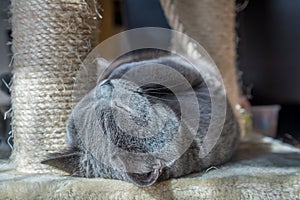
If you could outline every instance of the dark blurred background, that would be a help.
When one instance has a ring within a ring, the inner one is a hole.
[[[246,8],[237,13],[237,32],[239,40],[237,49],[238,61],[238,67],[242,73],[241,81],[244,93],[249,96],[252,105],[260,105],[281,104],[281,109],[279,114],[278,137],[282,137],[286,133],[300,139],[300,45],[300,1],[294,0],[290,1],[282,0],[250,0]],[[240,3],[244,1],[237,1]]]

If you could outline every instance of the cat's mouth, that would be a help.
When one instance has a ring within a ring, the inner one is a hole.
[[[152,171],[151,171],[147,173],[127,173],[127,176],[130,181],[135,184],[141,187],[149,186],[155,183],[158,179],[162,172],[163,167],[161,166],[163,165],[159,164],[154,166],[153,167]]]

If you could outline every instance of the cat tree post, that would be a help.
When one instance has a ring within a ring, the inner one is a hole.
[[[232,106],[234,107],[239,103],[238,98],[238,94],[239,90],[237,82],[236,67],[235,60],[236,62],[235,37],[235,0],[220,0],[216,1],[208,0],[161,0],[161,3],[171,27],[176,30],[187,34],[201,44],[208,52],[216,63],[221,73],[228,96]]]
[[[12,49],[14,54],[13,71],[12,102],[13,114],[12,123],[12,127],[14,138],[14,148],[12,156],[12,160],[19,171],[32,173],[50,172],[54,170],[45,165],[40,164],[41,160],[45,158],[46,154],[64,148],[65,124],[72,107],[72,94],[74,79],[82,61],[87,53],[91,50],[94,39],[94,32],[98,17],[95,11],[96,8],[95,1],[88,2],[85,0],[12,0],[12,34],[13,40]]]

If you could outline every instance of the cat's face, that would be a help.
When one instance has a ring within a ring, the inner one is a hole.
[[[122,119],[121,117],[125,117],[126,120],[131,119],[135,119],[141,123],[146,124],[149,120],[149,110],[151,107],[151,105],[147,98],[143,93],[142,89],[137,85],[132,82],[120,79],[112,79],[110,80],[106,79],[99,84],[96,89],[96,98],[100,106],[96,109],[111,109],[112,111],[118,119],[117,121]]]
[[[114,155],[117,160],[123,165],[120,170],[125,172],[132,181],[140,185],[148,185],[154,183],[158,177],[160,172],[163,168],[164,162],[156,153],[167,145],[177,133],[179,125],[178,120],[174,112],[158,98],[151,102],[146,92],[139,86],[129,81],[121,79],[114,79],[110,80],[105,80],[97,86],[96,91],[97,104],[96,109],[96,115],[102,126],[103,134],[109,138],[108,143],[112,143],[108,147],[112,147],[111,152],[125,152],[125,154]],[[117,168],[118,166],[113,166]]]

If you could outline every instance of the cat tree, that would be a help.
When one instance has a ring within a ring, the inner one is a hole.
[[[163,182],[148,188],[139,188],[129,183],[115,180],[74,178],[69,176],[61,176],[62,172],[39,163],[47,154],[64,148],[65,124],[72,107],[72,94],[76,73],[83,59],[92,48],[95,41],[95,33],[99,17],[97,0],[12,0],[13,53],[14,52],[12,99],[13,111],[13,131],[15,142],[14,150],[10,164],[0,164],[0,197],[6,199],[64,199],[68,198],[85,199],[186,199],[216,198],[220,199],[265,198],[269,197],[286,199],[291,197],[300,198],[300,178],[299,162],[296,158],[300,152],[296,149],[273,140],[260,137],[249,140],[241,146],[234,162],[223,167],[187,178],[176,179]],[[203,0],[176,1],[168,0],[161,0],[163,7],[171,25],[176,29],[188,33],[205,47],[219,66],[227,88],[230,94],[229,98],[233,106],[238,102],[238,92],[236,80],[235,63],[234,10],[234,0],[221,0],[217,1]],[[274,153],[283,151],[290,157],[279,157],[279,163],[273,163],[273,167],[266,169]],[[284,167],[285,162],[289,162],[289,167]]]

